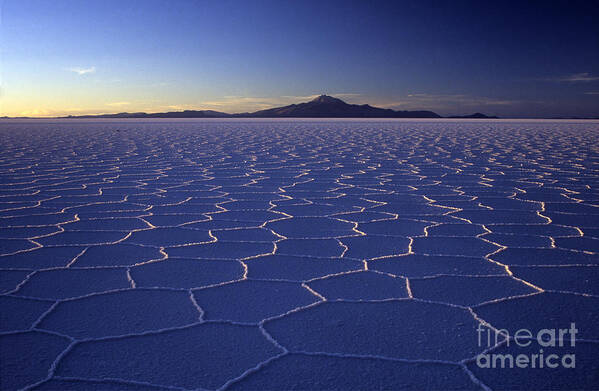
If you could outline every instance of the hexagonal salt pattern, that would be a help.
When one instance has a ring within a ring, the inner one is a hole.
[[[0,389],[131,391],[151,390],[298,389],[322,390],[407,389],[595,389],[598,382],[599,218],[599,127],[596,122],[375,121],[353,120],[299,121],[223,121],[65,122],[0,122]],[[576,368],[486,368],[477,362],[486,354],[539,356],[539,346],[518,347],[513,340],[485,343],[496,330],[563,328],[574,322],[578,330],[572,346],[544,347],[544,355],[576,353]]]

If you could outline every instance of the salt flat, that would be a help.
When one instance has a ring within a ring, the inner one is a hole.
[[[599,380],[599,121],[359,120],[139,120],[115,121],[3,120],[0,124],[0,388],[47,390],[350,389],[597,389]],[[518,330],[566,329],[575,324],[577,336],[560,346],[539,345],[537,340],[523,348],[510,339],[488,344],[487,336],[502,328],[512,335]],[[541,368],[485,368],[479,354],[556,355]],[[576,367],[549,367],[567,354],[575,355]]]

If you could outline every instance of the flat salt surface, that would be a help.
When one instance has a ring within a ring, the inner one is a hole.
[[[0,390],[271,390],[292,389],[327,390],[598,389],[599,380],[599,121],[531,120],[0,120]],[[573,322],[579,332],[562,346],[541,346],[535,338],[525,347],[503,340],[487,342],[497,329],[516,330],[568,329]],[[525,355],[528,359],[540,354],[577,357],[575,367],[481,367],[480,354]]]

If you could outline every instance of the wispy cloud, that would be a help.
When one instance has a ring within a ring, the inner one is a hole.
[[[444,108],[452,108],[458,106],[472,107],[479,106],[504,106],[516,104],[518,101],[485,97],[465,95],[466,94],[439,94],[413,93],[400,98],[401,99],[390,102],[379,104],[382,107],[390,108],[411,109],[417,107],[421,109]]]
[[[194,110],[200,110],[202,109],[197,107],[199,106],[186,104],[187,105],[172,105],[160,106],[157,108],[151,108],[145,111],[151,112],[164,110],[173,111]]]
[[[361,96],[361,94],[357,93],[336,93],[331,95],[335,97],[341,99],[346,98],[352,98]]]
[[[105,105],[115,107],[121,106],[130,105],[130,102],[124,101],[120,101],[118,102],[113,102],[105,103]]]
[[[225,96],[221,99],[200,102],[200,107],[218,110],[231,111],[247,111],[264,109],[275,106],[273,99],[258,97],[236,96]]]
[[[74,67],[68,68],[65,70],[76,73],[81,76],[82,75],[90,74],[95,73],[96,69],[95,66],[90,66],[92,67],[86,68]]]
[[[315,94],[311,95],[306,95],[302,96],[292,95],[286,95],[279,97],[283,100],[287,101],[300,102],[304,102],[310,100],[312,100],[319,96],[319,94]]]
[[[459,103],[465,105],[511,105],[518,102],[512,100],[500,99],[485,97],[464,95],[462,94],[433,95],[429,94],[409,94],[408,97],[427,101],[441,101]]]
[[[580,82],[590,82],[599,80],[599,76],[594,76],[587,72],[582,73],[578,73],[559,77],[544,79],[548,81],[561,82],[575,83]]]
[[[599,95],[599,91],[592,91],[588,92],[583,93],[585,94],[588,95]]]
[[[301,96],[289,95],[281,96],[282,99],[286,101],[293,101],[294,103],[299,102],[303,102],[315,99],[322,94],[314,94],[312,95],[307,95]],[[335,97],[340,99],[344,99],[353,98],[361,96],[361,94],[357,93],[327,93],[327,95]]]

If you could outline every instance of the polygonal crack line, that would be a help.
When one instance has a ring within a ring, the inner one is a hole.
[[[555,293],[567,295],[573,295],[585,297],[594,297],[599,298],[599,294],[591,294],[587,293],[570,291],[564,290],[544,290],[544,292],[551,293]]]
[[[271,321],[283,318],[292,314],[310,309],[319,305],[332,302],[339,303],[365,303],[398,302],[407,302],[409,301],[440,305],[467,311],[478,324],[489,328],[498,333],[500,330],[494,327],[476,314],[473,309],[473,306],[464,306],[451,303],[415,298],[411,297],[391,298],[376,300],[351,300],[343,299],[329,300],[319,295],[322,299],[322,300],[303,306],[296,307],[284,313],[272,316],[264,319],[257,323],[263,329],[264,324]],[[295,352],[281,345],[264,329],[263,333],[269,335],[269,339],[271,339],[277,343],[277,345],[289,352]],[[208,322],[224,322],[236,324],[242,324],[247,325],[248,323],[231,322],[227,321],[220,320],[216,321],[205,321]],[[459,361],[444,361],[456,364],[460,364],[463,360]],[[392,359],[392,357],[380,356]],[[538,294],[537,292],[530,295]]]
[[[506,343],[509,336],[505,334],[503,329],[499,329],[495,327],[489,322],[485,320],[476,313],[476,308],[481,307],[479,306],[487,305],[507,300],[510,298],[502,298],[496,300],[487,302],[484,304],[480,304],[473,306],[467,307],[468,310],[472,317],[481,325],[488,328],[493,331],[496,337],[500,335],[503,337],[501,341],[496,339],[495,345],[488,347],[482,352],[478,354],[473,357],[462,360],[461,359],[461,363],[464,364],[474,361],[478,355],[486,353],[490,351],[495,350],[501,346]],[[522,297],[532,296],[540,294],[542,292],[537,292],[521,296]]]
[[[227,381],[220,387],[215,391],[224,391],[232,385],[241,381],[246,378],[250,375],[257,372],[272,362],[281,358],[289,354],[288,350],[283,350],[283,352],[270,358],[259,363],[253,367],[248,369],[238,376]],[[278,344],[275,346],[279,346]]]
[[[62,335],[58,333],[51,333],[56,335],[63,336],[72,340],[67,347],[55,358],[50,367],[46,378],[38,382],[26,386],[22,390],[29,390],[53,379],[58,379],[80,381],[111,382],[144,386],[152,386],[176,390],[186,390],[185,388],[147,382],[143,382],[125,379],[108,377],[98,378],[70,377],[54,376],[62,359],[78,344],[88,342],[94,342],[108,340],[116,340],[130,337],[148,335],[154,335],[177,330],[181,330],[196,326],[204,322],[198,322],[188,325],[165,329],[154,330],[146,332],[105,337],[85,339],[75,339],[71,337]],[[49,332],[44,330],[38,330],[41,332]]]
[[[466,364],[477,357],[456,361],[425,359],[407,359],[384,356],[380,355],[358,354],[350,354],[319,351],[289,350],[277,344],[284,350],[281,354],[272,357],[247,370],[241,375],[226,382],[219,390],[224,390],[233,384],[241,381],[253,373],[257,372],[272,362],[290,354],[314,357],[351,358],[377,360],[410,364],[426,364],[445,365],[454,367],[458,367],[465,372],[469,379],[476,385],[485,390],[491,389],[487,386],[470,371]],[[483,354],[497,347],[489,348],[482,352]]]
[[[62,358],[66,356],[73,348],[77,343],[75,340],[71,339],[71,341],[67,347],[60,353],[58,355],[52,362],[48,371],[47,377],[41,381],[27,386],[23,389],[26,390],[31,389],[52,379]]]
[[[0,293],[0,297],[3,296],[11,296],[16,294],[31,278],[32,277],[40,271],[41,270],[33,270],[25,276],[25,277],[22,281],[18,283],[14,289],[5,292],[1,294]],[[0,273],[1,272],[7,269],[0,269]]]
[[[44,247],[43,245],[31,239],[23,239],[25,240],[35,245],[36,245],[36,247],[18,250],[12,252],[0,254],[0,257],[6,257],[19,254],[30,252]]]
[[[527,286],[535,290],[540,293],[545,291],[536,285],[518,277],[516,277],[510,269],[510,266],[502,263],[491,258],[493,255],[505,250],[509,247],[506,246],[501,246],[503,247],[491,253],[487,254],[482,258],[490,262],[498,265],[504,268],[508,276],[514,280]]]
[[[88,382],[101,383],[121,384],[125,386],[130,385],[134,386],[149,387],[153,387],[167,390],[180,391],[209,391],[202,388],[186,389],[186,388],[168,385],[150,383],[150,382],[137,381],[111,377],[95,378],[72,377],[58,376],[54,376],[50,379],[47,379],[42,382],[37,384],[38,385],[42,384],[50,380],[60,380],[76,382]],[[31,386],[27,387],[22,390],[29,390]]]
[[[375,355],[368,355],[346,354],[326,352],[313,352],[297,350],[291,350],[278,343],[264,328],[265,323],[273,320],[282,318],[297,312],[306,310],[329,301],[323,297],[322,301],[317,302],[304,306],[295,308],[285,313],[267,318],[259,322],[260,327],[263,333],[268,339],[287,353],[314,355],[326,355],[336,357],[351,357],[381,359],[386,360],[393,361],[417,363],[438,363],[452,365],[456,365],[463,369],[472,381],[483,388],[489,389],[484,383],[475,377],[465,364],[475,360],[477,355],[457,361],[437,360],[423,360],[405,359]],[[367,303],[372,302],[372,303],[392,301],[406,301],[410,300],[430,304],[438,304],[467,311],[477,323],[490,329],[496,333],[501,334],[500,330],[496,328],[486,321],[478,316],[470,306],[464,306],[443,302],[420,299],[410,297],[408,298],[394,298],[379,300],[361,300],[359,301],[338,299],[333,302],[343,302],[352,303],[356,302]],[[506,342],[501,340],[497,345],[485,349],[482,353],[496,349]],[[533,293],[525,296],[535,295],[539,293]],[[261,367],[267,363],[265,363],[259,366]]]

